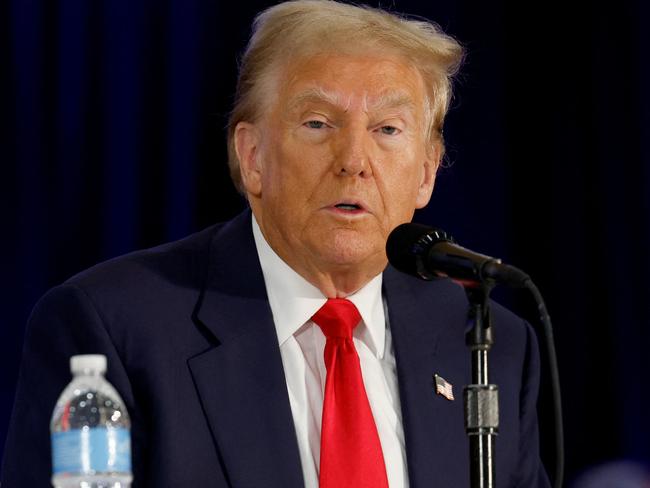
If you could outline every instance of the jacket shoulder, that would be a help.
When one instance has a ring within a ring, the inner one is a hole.
[[[136,251],[104,261],[76,274],[65,281],[63,285],[71,285],[92,294],[123,290],[128,291],[158,282],[162,283],[166,282],[194,288],[203,281],[211,240],[224,224],[216,224],[179,240],[150,248]]]

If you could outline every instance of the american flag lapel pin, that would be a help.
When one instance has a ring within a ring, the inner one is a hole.
[[[453,389],[453,385],[437,374],[433,375],[435,386],[435,392],[450,401],[454,401]]]

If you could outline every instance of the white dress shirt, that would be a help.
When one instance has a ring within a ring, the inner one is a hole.
[[[326,339],[321,330],[310,318],[326,302],[326,296],[292,269],[276,254],[266,241],[253,216],[253,233],[278,338],[306,488],[318,488],[321,422],[326,372],[323,355]],[[362,288],[347,298],[355,304],[363,320],[354,330],[353,340],[360,359],[363,380],[379,435],[390,488],[408,488],[408,484],[403,431],[394,353],[381,292],[383,276],[379,274]]]

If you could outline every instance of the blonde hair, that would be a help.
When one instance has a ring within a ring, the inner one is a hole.
[[[416,67],[424,79],[428,93],[427,122],[427,137],[432,147],[438,144],[441,158],[444,150],[442,127],[452,94],[451,81],[462,61],[463,49],[457,41],[442,32],[438,26],[425,20],[413,20],[376,8],[346,4],[330,0],[294,0],[278,4],[260,13],[254,21],[250,40],[241,59],[233,109],[228,122],[228,155],[231,178],[238,190],[244,193],[234,141],[235,128],[240,121],[255,122],[269,104],[270,93],[267,87],[273,74],[284,62],[320,53],[357,53],[379,48],[402,56]]]

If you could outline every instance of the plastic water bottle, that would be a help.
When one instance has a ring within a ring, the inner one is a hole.
[[[131,484],[130,420],[122,399],[114,388],[104,377],[106,369],[106,357],[102,355],[81,355],[71,357],[70,363],[73,379],[64,390],[58,400],[50,423],[53,467],[52,483],[55,488],[128,488]]]

